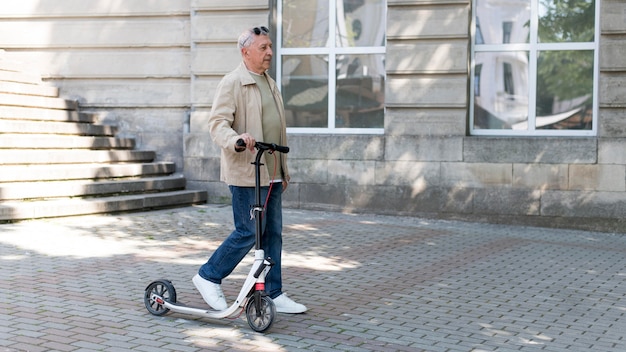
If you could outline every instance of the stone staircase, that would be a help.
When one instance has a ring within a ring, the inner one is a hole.
[[[177,174],[175,163],[155,161],[156,153],[152,151],[135,150],[135,141],[131,138],[119,138],[115,136],[117,130],[115,126],[96,124],[97,115],[80,111],[77,102],[59,98],[59,89],[42,83],[41,77],[23,70],[22,64],[5,60],[0,55],[0,222],[38,218],[144,210],[204,203],[207,199],[206,191],[185,190],[186,180],[181,174]]]

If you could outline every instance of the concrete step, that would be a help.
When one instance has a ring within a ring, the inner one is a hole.
[[[71,110],[62,110],[26,107],[10,106],[0,106],[0,119],[31,120],[46,121],[69,122],[94,123],[97,117],[97,114],[80,112]]]
[[[207,191],[181,190],[182,191],[165,192],[106,197],[74,199],[55,199],[25,202],[17,201],[10,201],[0,202],[0,221],[10,221],[41,218],[107,213],[135,211],[140,211],[205,203],[207,199]]]
[[[117,131],[117,127],[108,125],[97,125],[89,123],[65,122],[32,121],[12,120],[4,120],[0,119],[0,133],[43,134],[78,135],[101,136],[114,136]],[[26,135],[25,138],[31,138]]]
[[[29,107],[53,109],[66,110],[75,110],[79,107],[76,101],[59,98],[32,96],[20,95],[14,94],[0,93],[0,105],[7,106],[14,106]]]
[[[8,82],[0,81],[0,93],[16,94],[25,95],[39,96],[52,97],[58,97],[59,93],[59,88],[51,86],[20,83],[12,82]]]
[[[0,50],[0,222],[39,218],[146,210],[203,203],[207,201],[208,196],[206,191],[185,190],[186,181],[183,175],[175,174],[176,166],[174,162],[154,162],[157,152],[134,150],[136,141],[132,138],[116,138],[117,128],[113,126],[97,125],[98,114],[78,112],[79,106],[77,101],[59,98],[59,89],[44,83],[39,75],[27,73],[29,66],[10,60],[4,51]]]
[[[5,71],[24,72],[28,72],[32,65],[33,64],[26,63],[22,61],[13,59],[10,54],[5,51],[4,49],[0,49],[0,70]]]
[[[0,183],[17,182],[47,181],[70,180],[96,180],[137,177],[160,176],[173,174],[176,170],[176,165],[172,162],[156,162],[152,163],[107,164],[74,164],[60,165],[56,164],[46,165],[0,165]],[[0,199],[4,196],[0,193]]]
[[[20,73],[25,76],[34,78],[33,82],[35,83],[39,82],[40,83],[42,82],[41,75],[35,72],[32,72],[33,63],[24,61],[22,58],[16,59],[11,52],[7,52],[3,49],[0,49],[0,71],[7,71],[11,72]]]
[[[15,200],[44,199],[64,197],[86,197],[116,195],[170,191],[181,190],[185,188],[186,184],[185,178],[181,175],[173,175],[158,177],[129,179],[109,181],[95,181],[83,180],[63,181],[41,182],[26,182],[0,183],[0,200],[4,201],[9,200]]]
[[[0,81],[9,82],[21,83],[34,84],[41,84],[43,83],[40,75],[20,71],[13,67],[8,67],[8,65],[4,65],[5,69],[0,69]],[[1,66],[3,61],[0,61]]]
[[[0,134],[0,149],[59,149],[63,148],[72,149],[131,149],[135,148],[135,140],[131,138],[101,137],[85,136],[50,135],[36,134],[26,135],[22,134]]]
[[[156,156],[155,151],[123,150],[47,150],[43,149],[39,150],[19,150],[0,149],[0,165],[50,164],[66,164],[89,163],[117,163],[140,162],[152,162]]]

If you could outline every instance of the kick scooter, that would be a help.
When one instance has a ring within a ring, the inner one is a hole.
[[[248,325],[257,332],[264,332],[270,328],[276,315],[276,310],[273,300],[265,293],[265,277],[274,264],[273,260],[266,256],[261,246],[261,239],[263,227],[262,223],[264,208],[261,202],[260,171],[261,157],[264,152],[273,153],[277,151],[283,153],[289,153],[289,147],[268,143],[256,142],[255,147],[257,151],[254,163],[255,169],[255,203],[252,207],[251,213],[255,220],[256,229],[255,238],[254,261],[249,273],[234,303],[224,310],[218,311],[210,309],[187,306],[176,301],[176,291],[171,281],[166,279],[155,280],[145,288],[144,303],[147,310],[153,315],[160,316],[167,314],[170,310],[174,312],[209,318],[224,318],[236,316],[235,313],[244,307]],[[242,139],[237,142],[237,146],[246,146]]]

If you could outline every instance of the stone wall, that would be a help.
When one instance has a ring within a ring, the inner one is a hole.
[[[501,137],[467,136],[469,27],[470,0],[388,0],[386,69],[387,73],[385,135],[290,135],[290,164],[293,184],[285,194],[286,205],[293,207],[367,213],[400,214],[420,216],[548,226],[573,227],[625,232],[622,220],[626,214],[626,142],[623,138],[626,131],[625,65],[626,13],[620,10],[624,2],[605,0],[602,4],[602,36],[600,50],[600,108],[598,137]],[[192,130],[185,140],[187,172],[199,187],[209,189],[214,201],[228,201],[227,188],[219,182],[219,153],[209,140],[206,130],[206,109],[192,115]],[[268,10],[260,6],[254,9],[259,21],[268,15]],[[227,71],[223,63],[215,66],[220,68],[214,79]],[[235,32],[219,39],[235,38]],[[237,56],[229,53],[228,58],[235,60]]]
[[[120,125],[120,136],[136,138],[138,148],[157,150],[159,160],[175,161],[180,168],[183,160],[182,143],[183,127],[188,116],[190,96],[189,79],[190,51],[190,15],[189,0],[121,0],[99,1],[67,0],[22,0],[4,2],[0,7],[0,45],[12,59],[28,62],[34,71],[40,73],[46,81],[61,88],[62,97],[79,100],[81,110],[102,112],[102,121]]]
[[[285,195],[285,205],[292,207],[410,215],[430,217],[626,231],[622,221],[626,214],[626,16],[622,0],[602,0],[601,23],[598,137],[501,137],[467,136],[470,0],[388,0],[386,108],[384,135],[290,134],[292,185]],[[172,160],[184,168],[189,188],[207,189],[211,202],[229,202],[229,192],[219,180],[219,152],[208,136],[206,122],[216,85],[240,60],[234,41],[244,27],[270,23],[274,0],[118,0],[86,2],[82,0],[26,0],[3,6],[0,24],[0,42],[7,53],[28,60],[54,84],[61,87],[63,96],[78,99],[82,107],[103,112],[103,120],[119,123],[122,133],[137,138],[139,146],[159,150],[160,160]]]

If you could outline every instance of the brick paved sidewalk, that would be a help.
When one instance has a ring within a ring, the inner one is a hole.
[[[378,216],[354,215],[285,209],[283,276],[286,292],[295,300],[306,304],[310,311],[301,315],[278,315],[268,335],[252,332],[243,317],[233,320],[209,320],[171,313],[162,317],[150,316],[143,304],[144,289],[153,279],[168,278],[174,282],[179,302],[200,306],[204,305],[190,278],[231,229],[230,208],[218,204],[141,213],[42,220],[0,225],[0,352],[12,351],[446,351],[626,351],[626,235]],[[249,268],[249,257],[223,285],[227,298],[233,300]]]

